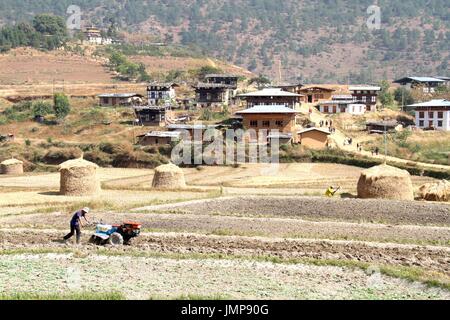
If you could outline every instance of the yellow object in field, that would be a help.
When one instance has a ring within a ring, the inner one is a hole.
[[[333,197],[335,195],[335,191],[334,188],[331,187],[327,189],[325,193],[326,196],[329,197]]]

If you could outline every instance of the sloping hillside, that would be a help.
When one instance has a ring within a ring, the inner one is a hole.
[[[159,40],[171,43],[193,44],[200,47],[207,53],[221,59],[248,68],[252,71],[278,77],[280,66],[284,80],[298,79],[310,82],[370,82],[383,78],[393,78],[406,74],[449,74],[450,13],[448,0],[377,1],[381,9],[382,24],[380,30],[369,30],[366,25],[368,17],[367,8],[375,2],[371,0],[314,1],[296,0],[277,1],[267,0],[226,0],[211,1],[197,0],[112,1],[100,0],[91,1],[83,0],[45,0],[28,1],[4,0],[0,5],[0,18],[3,22],[30,18],[31,13],[50,11],[63,16],[69,4],[80,4],[85,22],[106,26],[116,25],[126,30],[152,35]]]

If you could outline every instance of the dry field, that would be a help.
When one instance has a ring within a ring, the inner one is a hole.
[[[94,197],[71,198],[58,195],[58,174],[32,174],[20,177],[0,177],[0,281],[4,297],[16,295],[119,292],[129,299],[171,299],[190,296],[207,298],[272,299],[450,299],[450,205],[423,202],[367,201],[353,199],[360,168],[330,164],[284,164],[276,170],[258,165],[245,165],[238,168],[226,167],[184,169],[188,186],[186,190],[161,191],[150,188],[153,170],[123,169],[101,169],[99,175],[103,188],[102,194]],[[143,233],[127,247],[97,247],[86,243],[93,226],[85,230],[81,246],[61,242],[73,210],[86,205],[93,207],[92,220],[118,224],[128,219],[143,223]],[[342,197],[327,199],[321,195],[330,184],[343,186]],[[415,187],[431,179],[414,178]]]

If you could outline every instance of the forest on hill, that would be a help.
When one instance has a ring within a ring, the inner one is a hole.
[[[284,81],[325,82],[375,82],[381,79],[391,79],[406,75],[448,75],[450,55],[450,0],[410,0],[406,1],[372,0],[328,0],[324,1],[288,0],[283,1],[259,0],[112,0],[1,0],[0,5],[0,24],[16,23],[33,20],[33,14],[50,13],[68,17],[67,8],[72,4],[80,6],[84,25],[92,24],[107,28],[115,27],[124,31],[149,35],[158,40],[173,44],[192,45],[201,49],[204,53],[245,67],[256,73],[265,74],[274,78],[281,76]],[[366,10],[375,3],[381,8],[381,27],[371,31],[365,23],[370,15]]]

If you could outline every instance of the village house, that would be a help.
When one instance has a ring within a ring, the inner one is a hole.
[[[274,88],[278,88],[284,91],[300,94],[300,91],[303,86],[303,84],[297,83],[284,83],[274,86]]]
[[[137,124],[143,126],[151,126],[164,127],[170,121],[172,113],[170,106],[136,106],[132,109],[134,109],[136,116]]]
[[[218,125],[214,125],[194,124],[170,124],[166,127],[168,131],[173,132],[188,133],[193,139],[195,136],[195,134],[199,134],[203,135],[204,134],[206,130],[216,130],[220,127]],[[182,138],[186,138],[188,137],[182,136]]]
[[[284,134],[284,140],[290,136],[291,140],[296,128],[296,116],[299,113],[292,108],[285,105],[257,105],[248,109],[235,113],[243,117],[243,127],[247,130],[251,129],[255,130],[259,139],[261,133],[266,134],[265,138],[269,138],[271,133],[280,133]]]
[[[298,94],[304,95],[303,96],[301,101],[307,103],[317,103],[323,101],[328,101],[332,99],[332,95],[335,90],[330,88],[328,88],[321,86],[309,86],[305,87],[302,87],[298,92]]]
[[[298,136],[298,140],[301,145],[311,149],[325,149],[328,145],[328,139],[331,134],[328,130],[326,130],[319,128],[307,128],[297,132]]]
[[[170,145],[177,142],[181,140],[181,132],[159,131],[151,131],[151,132],[138,136],[138,144],[142,146],[161,145]]]
[[[334,95],[330,101],[323,101],[319,103],[318,107],[320,112],[326,114],[331,114],[346,113],[354,115],[361,115],[365,113],[367,109],[366,105],[359,102],[353,100],[353,95]]]
[[[423,129],[430,129],[444,131],[450,131],[450,100],[432,100],[427,102],[423,103],[414,104],[407,107],[413,108],[415,113],[415,117],[416,127]]]
[[[436,76],[438,77],[434,77],[436,78],[444,81],[445,82],[444,85],[448,87],[450,87],[450,77],[444,76]]]
[[[205,76],[205,79],[206,83],[219,84],[227,85],[228,86],[234,90],[237,90],[238,86],[239,77],[235,75],[223,74],[209,74]]]
[[[355,102],[360,102],[366,105],[366,111],[373,112],[377,111],[378,95],[382,88],[378,86],[350,86],[349,89],[352,95]]]
[[[101,30],[97,28],[93,27],[89,27],[85,29],[84,34],[86,41],[91,44],[102,45],[109,45],[113,43],[113,39],[111,38],[103,37]]]
[[[175,89],[179,86],[174,83],[153,83],[148,85],[147,89],[148,97],[148,104],[151,106],[159,106],[163,105],[170,104],[176,99],[176,93]]]
[[[279,88],[267,88],[254,92],[239,95],[238,97],[246,101],[247,108],[252,108],[256,106],[262,105],[269,106],[271,105],[276,106],[283,106],[291,109],[295,109],[300,106],[300,98],[303,97],[299,94],[294,93],[285,91]]]
[[[366,127],[368,132],[371,134],[382,134],[386,132],[391,132],[396,131],[397,127],[400,125],[397,121],[393,120],[387,120],[383,121],[370,121],[366,123]]]
[[[196,101],[197,107],[202,108],[221,108],[224,106],[229,106],[232,102],[232,97],[233,87],[229,85],[224,84],[204,83],[198,83],[195,87],[196,97]]]
[[[423,93],[434,93],[438,87],[446,84],[446,81],[442,79],[431,77],[406,77],[393,82],[399,84],[409,90],[412,90],[420,88],[423,90]]]
[[[134,93],[108,93],[106,94],[102,94],[98,95],[99,101],[100,106],[125,106],[138,105],[142,105],[144,96]]]

